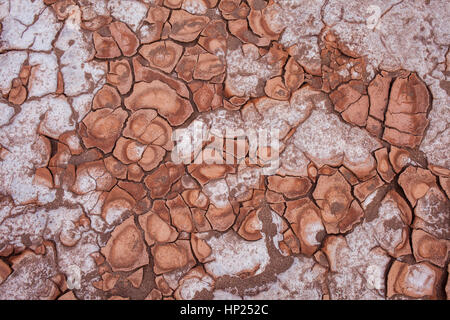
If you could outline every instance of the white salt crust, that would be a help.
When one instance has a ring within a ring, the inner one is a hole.
[[[212,261],[205,264],[206,271],[214,277],[218,277],[226,275],[235,276],[242,272],[256,269],[255,275],[262,273],[264,271],[270,260],[267,248],[265,242],[265,235],[262,239],[255,241],[247,241],[243,239],[232,230],[229,231],[217,237],[211,237],[207,242],[212,249],[212,253],[210,257]]]
[[[269,64],[262,59],[260,57],[256,47],[252,50],[250,50],[245,54],[241,49],[233,50],[228,50],[226,57],[227,67],[227,78],[226,82],[234,94],[238,96],[257,96],[257,87],[261,80],[265,83],[266,79],[267,80],[277,72],[277,68],[273,65]]]
[[[385,271],[391,258],[385,253],[376,249],[379,245],[373,233],[372,228],[367,226],[365,222],[362,224],[356,226],[353,231],[343,239],[337,242],[344,241],[337,248],[334,254],[336,265],[331,264],[331,273],[328,273],[328,277],[330,294],[331,299],[384,299],[384,295]]]
[[[113,17],[129,25],[132,30],[136,31],[143,18],[144,18],[147,12],[147,8],[144,4],[139,1],[133,0],[110,0],[108,3],[108,7]]]
[[[381,204],[380,208],[378,210],[378,214],[377,218],[367,223],[367,225],[372,227],[374,236],[382,248],[391,254],[393,254],[396,247],[401,243],[404,224],[401,218],[401,213],[399,209],[397,204],[393,201],[388,199],[384,199]]]
[[[52,270],[56,273],[54,265],[56,262],[59,270],[68,276],[70,272],[71,266],[75,265],[81,270],[81,279],[82,295],[86,298],[94,298],[95,289],[91,285],[84,277],[95,270],[96,266],[90,254],[99,250],[97,242],[97,234],[83,227],[76,227],[74,223],[78,220],[83,213],[81,208],[70,209],[62,207],[54,210],[39,209],[35,211],[25,211],[20,215],[12,216],[6,219],[0,226],[0,238],[4,241],[19,247],[24,247],[23,235],[27,235],[30,241],[34,244],[38,244],[43,240],[50,240],[54,241],[58,253],[57,258],[54,262],[48,263],[48,267],[44,270]],[[63,246],[59,240],[60,234],[70,234],[72,238],[77,239],[77,243],[72,247]],[[29,295],[33,289],[25,286],[16,289],[18,297]],[[11,297],[10,293],[1,291],[11,287],[6,283],[0,287],[0,297]],[[19,274],[27,270],[28,266],[23,266],[24,269],[19,269]],[[33,267],[36,265],[32,264],[28,267]],[[29,278],[32,279],[31,273]]]
[[[405,285],[408,289],[413,291],[419,295],[424,295],[428,293],[433,286],[436,280],[435,278],[435,274],[434,270],[430,268],[430,267],[423,263],[419,263],[409,267],[405,276]]]
[[[449,76],[444,73],[445,69],[446,54],[450,43],[450,25],[446,23],[450,6],[450,2],[434,1],[395,1],[369,0],[357,1],[340,0],[327,3],[323,10],[325,23],[329,25],[341,41],[360,56],[366,56],[368,61],[368,71],[372,77],[378,68],[390,70],[403,69],[415,72],[422,78],[430,89],[433,98],[431,110],[428,117],[430,123],[420,148],[426,155],[430,163],[450,168],[450,159],[446,155],[450,139],[448,124],[450,116],[449,94],[440,85],[449,81]],[[377,21],[375,28],[371,29],[367,27],[367,20],[371,17]],[[369,9],[372,5],[379,8],[379,13]]]
[[[48,51],[52,49],[52,41],[62,25],[57,19],[52,10],[44,5],[42,0],[30,1],[32,0],[17,0],[13,1],[3,0],[0,3],[0,16],[4,17],[2,21],[3,30],[0,39],[0,50],[9,50],[30,49],[36,51]]]
[[[186,11],[192,14],[205,14],[207,11],[207,6],[204,0],[184,0],[181,8]]]
[[[266,288],[257,294],[244,296],[245,300],[259,299],[268,300],[284,300],[288,299],[295,300],[321,300],[323,294],[321,286],[325,282],[326,269],[315,263],[313,259],[301,256],[294,258],[294,261],[290,267],[285,271],[276,276],[277,280],[278,281],[266,284]]]
[[[108,1],[106,0],[84,0],[83,2],[83,6],[81,10],[82,12],[82,16],[84,20],[89,20],[93,19],[97,16],[102,15],[106,16],[110,14],[109,9],[108,11],[107,5]]]
[[[212,204],[216,207],[221,208],[226,207],[229,203],[229,189],[225,179],[220,179],[211,181],[203,187],[203,191],[209,198]]]
[[[55,276],[58,272],[55,260],[55,252],[53,248],[47,247],[45,255],[39,255],[31,254],[21,261],[13,272],[0,287],[0,298],[7,300],[37,300],[41,297],[45,297],[48,290],[52,284],[51,277]]]
[[[81,10],[76,6],[71,15],[67,18],[64,26],[55,44],[56,47],[63,52],[60,61],[61,72],[63,76],[64,84],[64,93],[68,96],[77,96],[96,88],[101,87],[104,83],[104,78],[107,71],[107,63],[103,62],[91,61],[95,53],[91,47],[92,39],[91,33],[83,33],[80,26]]]
[[[32,67],[29,81],[28,90],[28,98],[35,97],[41,97],[48,94],[56,92],[57,87],[57,83],[58,63],[55,54],[31,53],[29,56],[29,63]]]
[[[239,295],[223,290],[215,290],[213,294],[213,300],[242,300],[242,299]]]
[[[12,80],[17,77],[24,62],[27,58],[27,52],[11,51],[1,54],[0,55],[0,65],[2,66],[0,69],[0,89],[3,94],[7,94],[11,88]]]
[[[427,155],[430,163],[450,168],[450,159],[445,156],[450,140],[448,124],[450,117],[449,93],[444,90],[442,85],[450,81],[445,69],[446,54],[450,43],[450,26],[446,21],[446,13],[450,11],[450,3],[438,1],[424,2],[417,1],[377,0],[340,0],[336,1],[290,0],[281,0],[267,8],[269,25],[275,30],[284,30],[279,41],[286,47],[291,47],[297,61],[306,68],[315,69],[320,67],[319,34],[324,27],[328,27],[337,37],[343,43],[356,54],[367,58],[367,70],[370,80],[378,69],[393,70],[404,69],[418,73],[429,87],[433,98],[433,103],[429,116],[430,123],[419,149]]]
[[[306,86],[297,91],[293,96],[290,103],[267,99],[254,106],[250,105],[241,111],[217,110],[199,115],[196,120],[187,127],[187,133],[181,136],[184,140],[175,150],[180,153],[179,158],[187,158],[193,150],[184,148],[190,141],[188,132],[195,133],[195,127],[206,129],[202,134],[206,137],[210,133],[216,136],[226,137],[227,132],[263,132],[268,131],[270,137],[271,129],[278,129],[280,138],[284,137],[292,127],[297,127],[295,133],[287,142],[285,149],[280,155],[281,168],[278,172],[286,174],[307,176],[307,164],[312,160],[319,166],[330,165],[349,164],[353,166],[368,163],[372,163],[374,159],[371,153],[382,145],[366,131],[352,126],[340,120],[338,116],[327,110],[331,102],[325,95]]]
[[[33,98],[21,105],[18,114],[13,117],[14,109],[1,102],[0,135],[0,143],[4,148],[0,165],[0,193],[11,197],[15,205],[7,202],[0,212],[0,238],[19,247],[24,245],[22,235],[28,235],[30,240],[37,244],[43,239],[55,240],[58,252],[57,261],[32,262],[29,267],[22,264],[0,288],[0,297],[7,293],[9,298],[38,298],[36,291],[41,290],[42,286],[29,287],[28,280],[22,278],[28,275],[29,279],[47,277],[56,273],[56,267],[68,277],[75,266],[81,273],[79,298],[94,299],[98,297],[97,291],[85,277],[96,271],[96,266],[89,254],[98,250],[102,243],[95,232],[75,227],[74,222],[83,212],[98,212],[99,198],[102,192],[92,191],[80,197],[64,190],[63,199],[69,203],[81,205],[77,209],[68,209],[64,207],[48,211],[44,208],[38,209],[33,205],[19,205],[32,202],[42,205],[55,200],[56,191],[33,182],[35,169],[46,166],[50,155],[43,138],[37,132],[56,139],[64,132],[74,130],[76,121],[81,121],[90,108],[93,95],[104,83],[107,66],[105,62],[93,62],[94,52],[90,49],[92,40],[90,32],[81,32],[81,12],[78,6],[72,6],[65,22],[59,22],[50,8],[43,5],[43,1],[17,0],[19,1],[0,1],[0,16],[3,28],[1,36],[0,50],[11,50],[0,55],[0,90],[5,95],[10,89],[12,80],[17,77],[25,61],[32,67],[28,87],[28,98]],[[70,101],[63,96],[55,96],[58,67],[61,67],[64,83],[64,94],[74,97]],[[103,14],[107,13],[106,4],[101,1],[91,1],[93,11]],[[56,239],[60,236],[71,237],[77,243],[72,247],[65,247]],[[112,229],[93,218],[92,225],[103,232],[108,232]],[[58,61],[52,46],[53,41],[56,48],[63,53]],[[78,119],[73,116],[72,109],[77,113]],[[57,40],[54,36],[61,30]]]
[[[177,289],[179,294],[182,299],[187,300],[192,300],[195,296],[195,295],[203,290],[209,291],[213,288],[214,284],[214,280],[209,275],[200,273],[196,269],[192,269],[191,271],[187,273],[185,279],[182,279],[182,283]]]
[[[448,239],[450,236],[449,224],[450,218],[449,201],[441,190],[436,187],[431,187],[423,197],[418,200],[414,212],[415,216],[423,220],[423,222],[420,226],[420,228],[440,239]]]
[[[8,123],[14,114],[14,108],[4,103],[0,102],[0,126],[2,126]]]
[[[268,9],[270,18],[268,22],[271,28],[275,30],[280,30],[284,29],[279,42],[287,48],[294,46],[295,49],[293,51],[296,59],[304,68],[315,70],[320,70],[320,55],[318,41],[318,36],[324,25],[320,18],[321,9],[325,2],[324,0],[283,0],[275,2],[275,5]]]
[[[41,99],[25,102],[21,107],[22,109],[20,113],[16,115],[13,122],[0,128],[0,144],[7,148],[8,152],[2,162],[0,162],[0,174],[6,183],[0,185],[0,193],[11,195],[16,203],[23,203],[37,198],[39,202],[44,203],[54,200],[55,190],[50,190],[43,186],[33,184],[33,174],[35,169],[46,165],[49,158],[49,154],[45,147],[41,137],[36,134],[39,127],[44,132],[53,137],[57,137],[64,132],[75,128],[74,123],[69,120],[71,113],[71,109],[64,97],[47,96]],[[44,121],[40,120],[40,116],[44,116]],[[48,125],[51,120],[52,126]]]

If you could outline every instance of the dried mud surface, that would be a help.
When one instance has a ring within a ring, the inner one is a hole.
[[[449,299],[450,201],[450,52],[449,2],[434,0],[335,0],[0,0],[0,299],[398,299]],[[278,130],[279,168],[267,168],[274,150],[266,144],[252,150],[247,140],[224,136],[228,130]],[[206,140],[196,145],[183,134],[180,140],[172,141],[174,132],[191,133],[203,125]],[[193,160],[200,156],[217,162],[175,164],[174,157]]]

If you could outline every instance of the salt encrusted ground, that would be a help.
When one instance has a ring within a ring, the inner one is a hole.
[[[449,297],[450,194],[450,105],[449,2],[434,0],[409,1],[357,0],[0,0],[0,299],[444,299]],[[270,135],[279,146],[279,167],[269,167],[277,151],[267,144],[253,150],[248,140],[227,135],[231,132],[273,130]],[[180,159],[234,159],[233,164],[174,163],[175,155]],[[188,139],[200,126],[207,141],[200,143]],[[172,132],[180,136],[175,143],[171,139]]]

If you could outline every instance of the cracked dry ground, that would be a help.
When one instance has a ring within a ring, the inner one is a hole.
[[[450,28],[448,23],[449,1],[332,0],[0,0],[0,299],[442,299],[449,298],[450,194],[449,123]],[[274,173],[264,170],[268,160],[257,150],[249,150],[248,140],[215,139],[227,129],[280,129],[280,166]],[[170,159],[175,150],[184,158],[203,156],[221,159],[233,153],[229,146],[245,152],[231,164],[176,164]],[[189,141],[172,142],[171,135],[177,128],[194,131],[196,123],[204,126],[209,140],[186,152]],[[379,9],[375,26],[367,25],[374,4]]]

